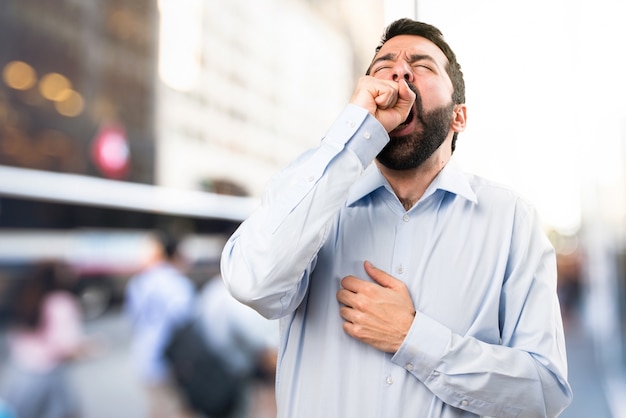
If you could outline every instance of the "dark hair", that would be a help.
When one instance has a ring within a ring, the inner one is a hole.
[[[434,43],[444,54],[448,61],[446,71],[451,80],[453,87],[452,101],[456,104],[465,104],[465,84],[461,67],[456,58],[457,57],[443,37],[442,33],[439,29],[432,25],[406,18],[402,18],[391,23],[385,30],[381,38],[381,42],[376,48],[376,53],[378,53],[384,44],[390,39],[396,36],[403,35],[413,35],[422,37]],[[452,150],[454,151],[458,133],[455,132],[452,143]],[[369,76],[370,67],[366,72]]]
[[[175,259],[179,254],[180,238],[176,235],[167,231],[160,230],[155,232],[157,240],[162,248],[164,255],[167,259],[171,261]]]

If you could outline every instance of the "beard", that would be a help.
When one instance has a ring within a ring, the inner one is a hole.
[[[454,102],[425,113],[422,106],[421,98],[418,91],[413,85],[409,84],[410,88],[416,93],[414,118],[419,120],[415,131],[407,135],[397,136],[392,136],[390,141],[381,151],[376,158],[382,165],[390,169],[402,171],[416,168],[432,156],[445,140],[448,135],[453,116]]]

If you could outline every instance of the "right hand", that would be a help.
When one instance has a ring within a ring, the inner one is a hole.
[[[409,87],[404,78],[397,82],[389,80],[378,79],[371,76],[363,76],[359,80],[350,102],[352,104],[360,106],[364,108],[378,120],[389,133],[406,120],[415,100],[415,94]]]

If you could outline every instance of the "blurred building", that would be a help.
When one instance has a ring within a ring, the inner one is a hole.
[[[0,278],[6,277],[14,266],[27,264],[42,257],[68,260],[88,282],[100,287],[112,277],[127,277],[140,261],[146,231],[160,226],[193,235],[187,247],[196,264],[214,269],[222,238],[249,214],[269,177],[303,150],[317,143],[349,98],[356,78],[364,73],[383,26],[384,1],[278,0],[251,1],[189,0],[63,0],[44,2],[33,0],[5,0],[0,3]]]
[[[328,126],[349,98],[356,77],[363,74],[377,44],[384,21],[385,1],[276,0],[250,1],[187,0],[182,4],[173,0],[62,0],[52,3],[33,0],[5,0],[0,6],[0,165],[90,176],[193,190],[207,190],[206,185],[228,181],[256,196],[272,174],[302,151],[316,143],[324,134],[320,127]]]
[[[0,88],[0,164],[26,168],[78,174],[148,183],[154,183],[155,86],[158,16],[155,2],[151,0],[76,1],[66,0],[43,2],[32,0],[5,0],[0,5],[0,69],[2,73]]]
[[[3,173],[2,185],[14,184],[28,194],[27,188],[38,186],[51,192],[46,196],[38,196],[38,192],[32,192],[32,199],[23,199],[8,193],[1,196],[0,226],[7,228],[49,228],[62,229],[85,226],[113,226],[126,223],[123,216],[112,217],[93,205],[79,208],[48,203],[50,197],[68,192],[69,185],[40,177],[35,185],[29,173],[47,172],[126,181],[154,185],[155,159],[155,116],[158,15],[155,2],[151,0],[76,1],[64,0],[43,3],[35,0],[7,0],[0,3],[0,168],[5,166],[23,169]],[[76,183],[71,191],[73,202],[80,204],[84,194],[96,188],[87,186],[81,190]]]
[[[188,0],[183,7],[175,0],[159,0],[161,18],[157,123],[157,183],[169,186],[194,189],[222,178],[243,186],[251,195],[258,195],[271,175],[304,150],[316,144],[324,134],[320,129],[329,126],[348,100],[357,76],[364,74],[383,26],[383,1],[353,2],[265,0],[252,2],[245,0],[216,1]]]

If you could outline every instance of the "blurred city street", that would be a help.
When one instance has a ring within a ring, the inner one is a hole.
[[[84,415],[80,418],[146,418],[147,400],[134,371],[129,349],[131,330],[128,322],[118,308],[113,308],[103,315],[86,323],[86,334],[102,342],[102,350],[92,358],[78,361],[71,366],[71,377],[82,404]],[[247,418],[271,418],[268,411],[273,411],[273,405],[267,404],[273,400],[268,397],[269,392],[255,385],[256,397],[252,402],[256,407],[253,415]],[[6,338],[3,329],[0,333],[0,381],[3,377],[3,367],[6,363]]]
[[[150,401],[164,397],[148,397],[136,373],[129,347],[135,332],[121,310],[130,280],[149,265],[154,232],[180,238],[185,273],[198,291],[219,272],[223,248],[237,227],[259,208],[266,185],[278,183],[276,173],[316,145],[351,99],[362,79],[399,76],[374,68],[373,52],[380,52],[381,30],[397,18],[407,17],[438,26],[455,52],[445,58],[458,115],[465,115],[465,86],[467,82],[467,129],[451,125],[453,162],[460,170],[511,189],[532,207],[557,255],[556,290],[564,314],[569,376],[575,399],[561,418],[626,418],[626,239],[626,84],[623,75],[626,71],[626,1],[521,2],[408,0],[269,0],[265,1],[85,0],[0,0],[0,384],[8,375],[7,328],[15,321],[38,322],[51,290],[19,284],[36,278],[33,267],[56,261],[63,271],[63,285],[78,294],[83,311],[53,325],[67,335],[84,323],[86,334],[102,344],[95,354],[70,364],[70,375],[85,414],[78,418],[147,418]],[[421,77],[438,71],[413,61],[415,101],[403,128],[421,125],[435,103],[422,91]],[[255,408],[248,418],[276,418],[270,376],[246,398]],[[313,170],[323,177],[293,176],[294,190],[307,183],[306,199],[325,205],[326,170]],[[11,344],[19,358],[44,362],[39,371],[53,369],[44,356]],[[207,316],[209,326],[236,317],[216,304],[204,303],[223,316]],[[281,211],[296,220],[299,210],[284,211],[262,206],[260,212],[279,220]],[[357,155],[358,135],[353,134],[338,152]],[[398,259],[413,255],[399,240],[391,247]],[[167,312],[162,301],[176,300],[168,290],[152,311]],[[292,194],[272,191],[263,201],[272,203]],[[418,245],[431,245],[420,234],[404,234]],[[277,352],[272,351],[272,364],[256,375],[272,376]],[[35,337],[21,341],[43,346],[52,339]],[[223,351],[235,359],[232,348],[246,348],[239,340]],[[27,389],[24,404],[35,406],[33,390]],[[375,137],[377,144],[401,134],[393,133]],[[265,240],[248,248],[275,248]],[[543,321],[547,316],[528,308],[531,315]],[[305,260],[285,250],[284,259]],[[406,264],[395,267],[407,277]],[[274,335],[253,327],[260,336]],[[448,292],[436,293],[447,303]],[[143,322],[153,328],[153,316]],[[406,56],[389,54],[396,61]]]
[[[84,418],[145,418],[145,403],[144,394],[134,375],[128,351],[130,329],[124,317],[115,309],[102,316],[87,323],[87,333],[94,336],[99,335],[106,343],[106,348],[97,358],[77,362],[72,369],[74,382],[82,400],[85,412]],[[568,353],[570,381],[574,392],[574,402],[560,417],[564,418],[622,418],[613,416],[610,411],[605,393],[605,385],[589,337],[576,321],[571,321],[566,329],[566,336]],[[4,345],[0,351],[3,358],[6,352]],[[0,365],[5,364],[2,357]]]

